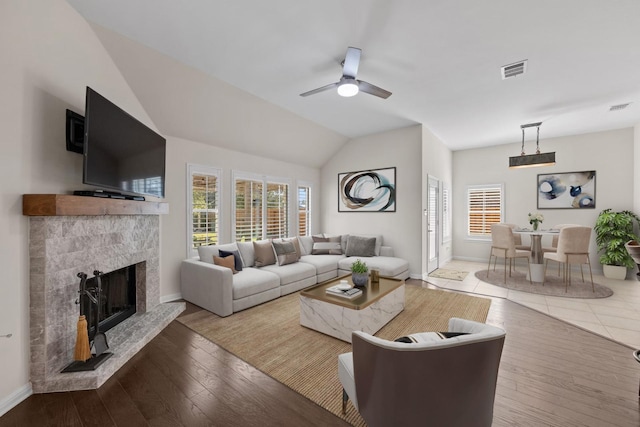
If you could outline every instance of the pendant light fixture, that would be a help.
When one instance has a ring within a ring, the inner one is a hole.
[[[539,132],[542,122],[536,122],[538,123],[533,123],[521,125],[522,133],[522,147],[520,156],[515,156],[509,157],[509,168],[523,168],[527,167],[550,166],[555,164],[555,152],[540,153],[539,144]],[[525,129],[531,127],[537,127],[536,146],[536,154],[530,155],[526,155],[524,149]]]

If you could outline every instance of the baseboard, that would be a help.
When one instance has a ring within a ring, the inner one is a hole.
[[[183,299],[182,298],[182,294],[180,293],[174,293],[176,294],[172,294],[163,296],[160,297],[160,303],[165,303]]]
[[[412,279],[423,280],[423,275],[421,274],[410,274],[409,278]]]
[[[27,384],[18,389],[0,401],[0,416],[2,416],[10,410],[26,399],[33,394],[31,383],[27,383]]]

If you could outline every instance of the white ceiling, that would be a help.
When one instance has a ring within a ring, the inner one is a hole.
[[[392,0],[188,0],[66,0],[88,20],[303,117],[340,134],[351,138],[421,123],[453,150],[517,142],[521,140],[520,124],[542,121],[540,139],[634,126],[640,122],[640,0]],[[394,92],[387,100],[362,93],[352,98],[341,98],[333,90],[303,98],[298,94],[339,80],[341,73],[340,63],[349,45],[363,49],[358,78]],[[502,81],[500,66],[527,59],[527,74]],[[625,110],[609,113],[609,106],[632,102]],[[534,132],[525,139],[535,139]]]

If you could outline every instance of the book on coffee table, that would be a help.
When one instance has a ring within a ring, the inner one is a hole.
[[[345,298],[352,299],[362,295],[362,290],[355,288],[346,288],[342,285],[336,285],[326,289],[327,294],[333,295]]]

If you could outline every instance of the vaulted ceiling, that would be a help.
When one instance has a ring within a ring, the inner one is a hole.
[[[347,139],[421,123],[453,150],[517,142],[521,139],[520,124],[542,121],[540,139],[634,126],[640,122],[640,0],[536,0],[456,0],[268,0],[190,0],[182,3],[171,0],[66,0],[91,23],[160,130],[182,138],[205,138],[216,133],[204,120],[198,124],[202,129],[194,130],[190,121],[171,119],[178,106],[184,118],[221,110],[219,97],[207,96],[207,82],[222,82],[293,113],[333,134],[327,146],[301,141],[299,148],[304,155],[311,146],[324,161]],[[348,45],[363,49],[358,77],[394,93],[386,100],[362,93],[352,98],[342,98],[333,90],[302,98],[298,94],[339,80],[342,62]],[[503,81],[499,67],[527,59],[526,73]],[[179,97],[180,87],[195,81],[204,89],[196,101],[188,102]],[[158,105],[158,94],[181,105]],[[629,107],[610,112],[610,106],[629,103]],[[246,150],[260,142],[249,141]]]

